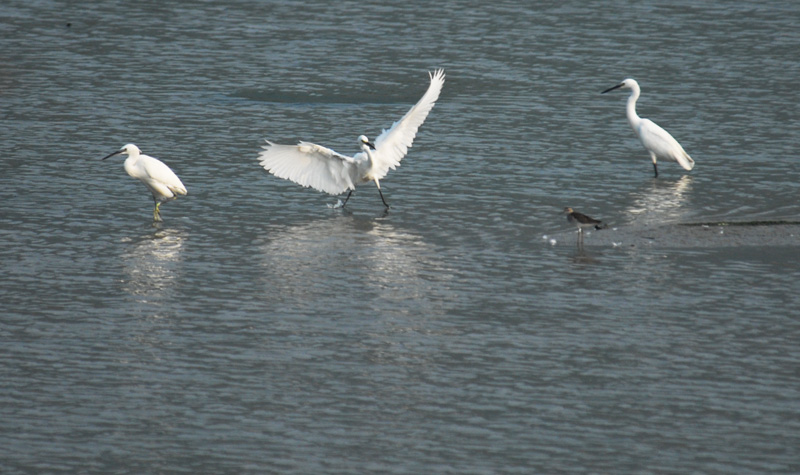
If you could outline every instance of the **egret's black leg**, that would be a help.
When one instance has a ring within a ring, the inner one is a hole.
[[[384,197],[380,188],[379,186],[378,189],[381,198],[386,208],[388,208],[390,207],[384,198]]]
[[[657,164],[655,163],[653,163],[655,175],[655,179],[656,178],[658,177],[658,173]]]
[[[342,208],[344,207],[350,198],[354,190],[351,189],[348,194],[343,204],[342,203]]]

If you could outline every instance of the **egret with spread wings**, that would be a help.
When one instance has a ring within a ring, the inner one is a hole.
[[[634,79],[628,78],[619,84],[603,91],[603,94],[616,89],[628,89],[632,90],[627,102],[627,117],[631,126],[650,155],[654,167],[655,177],[658,177],[657,159],[676,161],[686,170],[692,170],[696,162],[687,154],[683,148],[667,131],[648,119],[639,117],[636,111],[636,103],[640,95],[640,87]]]
[[[385,130],[372,142],[364,135],[357,137],[362,152],[350,157],[323,146],[307,142],[300,142],[296,145],[282,145],[267,141],[259,155],[260,165],[275,176],[334,195],[350,190],[342,206],[347,203],[356,185],[373,181],[376,185],[384,205],[389,207],[382,193],[379,180],[385,177],[388,171],[397,168],[411,146],[418,130],[439,97],[444,81],[445,75],[442,69],[429,74],[430,84],[425,94],[401,119]]]

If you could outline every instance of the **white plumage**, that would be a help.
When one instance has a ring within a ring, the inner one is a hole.
[[[142,154],[139,148],[133,144],[127,144],[120,149],[106,156],[102,160],[118,154],[125,154],[129,156],[124,163],[124,169],[129,175],[145,184],[152,194],[154,202],[154,221],[162,221],[159,208],[161,203],[174,199],[179,195],[186,195],[187,191],[180,179],[168,166],[156,158]]]
[[[445,78],[444,70],[438,70],[430,74],[430,84],[425,94],[403,117],[381,133],[373,143],[363,134],[358,139],[362,152],[350,157],[323,146],[307,142],[300,142],[296,145],[282,145],[267,141],[259,155],[260,163],[266,170],[278,177],[290,180],[303,186],[335,195],[351,190],[345,201],[345,205],[356,185],[372,181],[376,183],[384,205],[388,206],[381,192],[379,180],[386,176],[387,172],[396,168],[411,146],[418,130],[439,97]]]
[[[621,83],[602,92],[606,93],[613,90],[626,88],[632,90],[627,102],[627,117],[631,126],[650,155],[654,168],[656,177],[658,176],[657,159],[676,161],[686,170],[692,170],[696,162],[687,154],[683,148],[667,131],[648,119],[639,117],[636,112],[636,103],[640,95],[640,87],[634,79],[628,78]]]

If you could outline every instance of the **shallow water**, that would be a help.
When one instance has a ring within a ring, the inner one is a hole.
[[[797,89],[798,7],[792,2],[679,3],[625,5],[556,3],[526,8],[514,3],[449,2],[390,5],[351,2],[101,3],[82,5],[55,1],[11,1],[0,6],[3,159],[0,163],[0,303],[0,472],[366,473],[795,472],[800,470],[798,245]],[[392,208],[386,213],[373,186],[360,187],[345,210],[329,208],[338,199],[267,175],[256,161],[261,141],[312,141],[352,154],[359,134],[374,136],[404,114],[427,88],[427,71],[440,67],[448,72],[444,90],[401,167],[380,182]],[[660,163],[659,179],[623,116],[626,93],[598,94],[629,75],[643,86],[638,112],[670,130],[698,163],[688,174],[673,163]],[[120,160],[99,159],[129,141],[166,162],[181,177],[190,194],[162,207],[164,223],[154,227],[148,190],[125,174]],[[610,228],[579,237],[560,212],[566,205],[606,221]]]

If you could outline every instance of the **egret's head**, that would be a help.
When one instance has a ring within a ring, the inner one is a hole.
[[[129,155],[136,154],[140,154],[140,150],[136,145],[132,144],[127,144],[121,148],[121,153]]]
[[[620,83],[614,86],[603,91],[602,93],[606,93],[618,89],[629,89],[638,90],[639,88],[637,81],[631,78],[627,78]]]
[[[572,208],[570,207],[565,207],[563,212],[565,213],[563,214],[570,214],[574,212]]]
[[[101,160],[104,160],[118,154],[130,155],[134,154],[138,155],[140,152],[139,148],[133,144],[127,144],[120,149],[108,155]]]
[[[375,150],[376,149],[373,143],[369,141],[368,137],[364,135],[361,135],[358,139],[362,147],[362,148],[366,146],[373,150]]]

